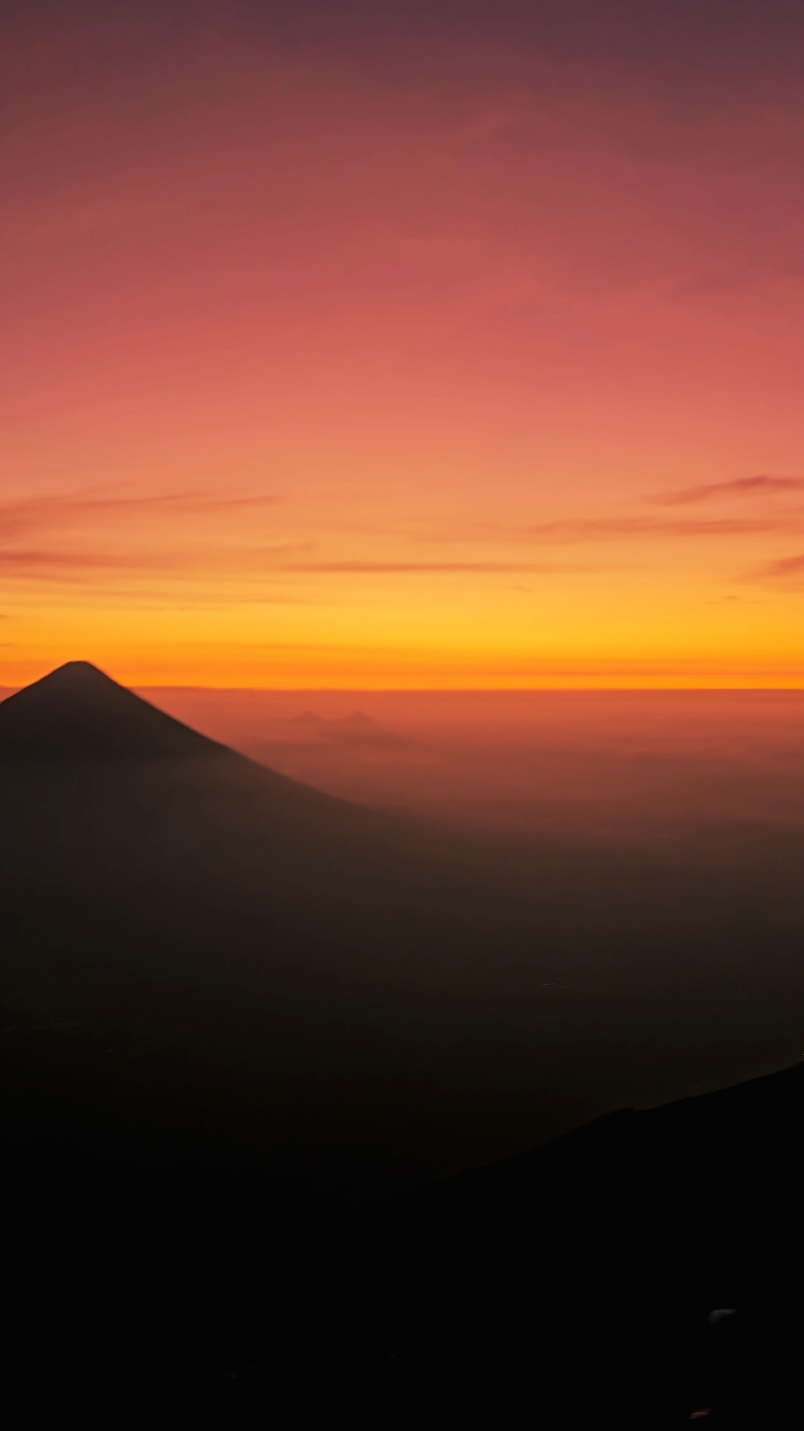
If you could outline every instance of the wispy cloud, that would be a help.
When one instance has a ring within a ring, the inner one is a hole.
[[[501,524],[487,523],[453,533],[434,534],[434,539],[469,540],[493,540],[540,544],[581,544],[591,542],[710,538],[789,532],[804,527],[804,512],[774,516],[670,519],[652,515],[634,515],[560,519],[542,523],[533,523],[507,527]]]
[[[283,564],[282,571],[315,574],[452,574],[473,573],[506,574],[575,572],[589,569],[585,567],[535,563],[477,562],[377,561],[326,561]]]
[[[0,503],[0,540],[11,540],[55,527],[76,526],[86,523],[94,524],[117,518],[174,514],[181,517],[215,515],[246,508],[258,509],[277,504],[281,499],[273,494],[222,496],[194,490],[140,496],[112,495],[107,492],[88,492],[72,494],[50,494]]]
[[[313,543],[295,543],[250,550],[229,550],[129,553],[117,551],[91,552],[72,550],[25,549],[0,549],[0,570],[20,579],[69,581],[79,583],[92,580],[95,573],[119,574],[124,577],[140,575],[180,580],[195,579],[235,582],[254,579],[255,575],[277,574],[284,570],[293,570],[292,559],[312,549]]]
[[[186,588],[212,587],[219,591],[269,579],[272,567],[285,558],[299,558],[315,549],[313,542],[271,543],[259,549],[243,549],[238,542],[244,531],[253,537],[260,526],[259,513],[276,505],[281,499],[272,493],[221,495],[195,489],[140,495],[105,489],[0,501],[0,574],[19,584],[76,590],[82,588],[115,593],[151,591],[174,592],[178,583]]]
[[[639,516],[619,518],[595,518],[558,521],[531,528],[532,535],[546,541],[566,542],[644,538],[703,538],[763,533],[778,530],[778,523],[772,519],[733,518],[668,521]]]
[[[140,496],[107,489],[0,502],[0,571],[12,582],[51,589],[150,593],[164,599],[256,600],[283,592],[298,600],[317,578],[362,577],[561,576],[604,569],[584,548],[607,543],[637,550],[650,544],[804,534],[804,506],[801,502],[771,503],[739,512],[629,512],[583,515],[531,522],[445,520],[429,532],[391,534],[381,522],[372,532],[341,526],[334,541],[326,513],[318,530],[282,531],[272,518],[266,531],[258,513],[282,501],[275,494],[225,495],[188,490]],[[714,497],[804,492],[804,478],[754,477],[666,494],[654,500],[670,508]],[[746,578],[796,588],[801,579],[801,558],[795,557],[754,569]],[[622,549],[614,559],[622,565]],[[461,559],[439,560],[443,554]]]
[[[142,566],[143,562],[123,556],[113,556],[90,553],[60,552],[41,550],[15,549],[0,551],[0,571],[6,570],[16,575],[36,575],[47,572],[67,573],[94,570],[123,569]]]
[[[653,500],[662,506],[689,505],[715,499],[747,498],[779,495],[804,492],[804,477],[782,477],[767,475],[755,475],[724,482],[706,484],[679,489],[657,495]]]
[[[804,586],[804,553],[790,557],[779,559],[768,563],[747,574],[747,579],[760,581],[779,582],[796,586]]]
[[[312,550],[313,542],[232,551],[131,554],[112,552],[100,553],[76,551],[22,550],[0,550],[0,570],[24,579],[51,579],[78,582],[91,581],[96,572],[116,573],[128,577],[139,574],[184,580],[196,578],[214,582],[252,582],[256,579],[299,575],[378,574],[523,574],[576,572],[587,567],[539,563],[466,561],[454,562],[375,560],[299,560],[300,554]]]

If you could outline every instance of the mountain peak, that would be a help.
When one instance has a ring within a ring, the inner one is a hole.
[[[56,669],[43,679],[51,681],[69,673],[84,673],[102,677],[106,682],[112,679],[105,675],[98,667],[91,663],[83,660],[74,660],[65,663]]]
[[[65,663],[25,689],[32,690],[40,690],[71,687],[76,691],[82,688],[88,690],[106,687],[115,687],[119,689],[125,689],[90,662],[78,660]]]
[[[72,660],[0,703],[0,759],[90,759],[103,758],[136,759],[211,753],[223,748],[164,713],[126,689],[89,662]]]

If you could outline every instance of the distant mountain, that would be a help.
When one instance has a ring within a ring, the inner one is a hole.
[[[327,722],[325,718],[311,711],[306,710],[294,716],[289,718],[289,723],[295,725],[307,725],[317,727],[321,727],[326,726]]]
[[[309,729],[317,734],[321,741],[340,746],[405,746],[410,743],[407,739],[388,729],[363,712],[356,711],[347,716],[329,720],[311,711],[304,711],[289,719],[288,724]]]
[[[405,738],[388,729],[364,713],[356,711],[347,716],[329,722],[326,731],[327,739],[339,744],[374,746],[390,746],[397,747],[410,744]]]

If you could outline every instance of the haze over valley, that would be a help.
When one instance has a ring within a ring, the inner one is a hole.
[[[91,668],[76,662],[0,705],[7,1030],[13,1060],[38,1041],[55,1061],[101,1057],[111,1084],[126,1090],[134,1131],[156,1080],[167,1078],[177,1100],[147,1114],[181,1124],[180,1143],[243,1137],[290,1168],[332,1150],[345,1195],[315,1171],[315,1195],[361,1197],[518,1151],[623,1103],[644,1106],[779,1068],[801,1057],[802,933],[799,694],[462,697],[319,694],[312,712],[304,694],[163,693],[162,704],[175,715],[194,710],[200,726],[340,793],[321,793],[171,721]],[[105,1114],[86,1099],[83,1073],[71,1103],[67,1083],[57,1086],[58,1115],[74,1133]],[[726,728],[729,757],[712,760],[708,743]],[[189,1120],[182,1099],[198,1104]]]

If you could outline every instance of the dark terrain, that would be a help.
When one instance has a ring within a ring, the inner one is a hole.
[[[338,1418],[356,1426],[452,1425],[682,1427],[696,1416],[723,1427],[784,1428],[800,1425],[801,1271],[799,1161],[804,1068],[800,1068],[643,1113],[621,1110],[537,1150],[404,1196],[352,1210],[315,1208],[277,1185],[272,1166],[259,1159],[202,1158],[172,1169],[114,1160],[105,1147],[17,1146],[7,1164],[6,1387],[26,1426],[56,1415],[91,1424],[184,1423],[301,1426]]]
[[[800,1140],[801,1068],[649,1112],[619,1114],[791,1065],[804,1054],[804,828],[741,822],[685,831],[662,848],[558,836],[492,840],[360,808],[275,774],[176,722],[79,662],[0,704],[5,1129],[11,1232],[9,1302],[17,1311],[11,1381],[36,1404],[47,1397],[114,1421],[195,1399],[215,1416],[294,1424],[335,1409],[367,1425],[480,1418],[501,1424],[585,1425],[593,1412],[618,1425],[676,1425],[705,1409],[719,1425],[787,1425],[800,1272],[793,1170]],[[531,1153],[523,1151],[597,1117],[598,1121]],[[491,1169],[424,1184],[519,1152]],[[714,1309],[736,1310],[709,1325]]]

